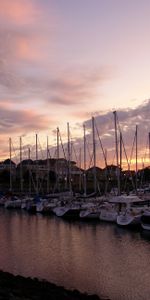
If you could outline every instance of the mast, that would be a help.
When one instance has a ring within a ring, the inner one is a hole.
[[[10,174],[9,179],[9,188],[11,192],[12,190],[12,163],[11,158],[12,146],[11,148],[12,144],[11,138],[9,138],[9,146],[10,160],[10,166],[9,167],[10,171],[9,169]]]
[[[23,173],[22,158],[22,139],[20,136],[20,191],[22,194],[23,190]]]
[[[97,188],[96,187],[96,154],[95,139],[95,123],[94,125],[95,121],[94,123],[94,117],[92,117],[92,128],[93,142],[93,161],[94,175],[94,192],[96,193]]]
[[[38,183],[38,137],[36,133],[36,194],[38,195],[39,190]]]
[[[119,174],[120,180],[119,178],[120,182],[120,194],[121,192],[121,177],[122,163],[122,145],[123,141],[122,138],[122,134],[120,130],[120,163]]]
[[[86,178],[86,135],[85,128],[85,124],[83,124],[84,139],[84,175],[83,173],[84,179],[84,195],[85,197],[87,193]]]
[[[118,142],[117,127],[117,118],[116,111],[114,111],[113,114],[114,114],[114,118],[115,132],[115,139],[116,155],[117,171],[117,179],[118,191],[118,195],[120,195],[120,169],[119,162],[118,147]]]
[[[122,133],[120,131],[120,171],[122,167]]]
[[[148,136],[149,138],[149,165],[150,163],[150,131]]]
[[[82,176],[81,171],[81,159],[82,153],[81,148],[80,146],[79,153],[79,166],[80,170],[79,181],[79,190],[81,193],[81,180]]]
[[[85,124],[83,124],[84,138],[84,172],[83,177],[84,175],[83,179],[84,179],[83,185],[84,183],[84,195],[85,197],[87,193],[86,178],[86,135],[85,128]]]
[[[137,143],[138,142],[137,139],[137,128],[138,128],[136,124],[135,140],[136,144],[136,171],[135,169],[136,173],[136,179],[135,177],[136,181],[135,185],[136,189],[136,193],[137,191],[137,176],[138,168],[138,164],[137,159],[138,161],[138,156]]]
[[[107,149],[105,149],[104,153],[105,167],[105,188],[104,192],[105,190],[105,196],[107,194],[108,184],[108,173],[107,158]]]
[[[71,169],[70,160],[71,156],[70,149],[70,134],[69,123],[67,123],[67,128],[68,142],[68,183],[69,191],[71,192],[72,191],[71,182]]]
[[[28,153],[29,167],[29,195],[31,195],[31,167],[30,163],[31,153],[30,146],[28,149]]]
[[[56,159],[56,188],[59,192],[59,129],[57,126],[57,144]]]
[[[47,138],[47,193],[49,193],[49,178],[50,180],[49,175],[49,168],[50,170],[49,161],[49,146],[48,135]]]

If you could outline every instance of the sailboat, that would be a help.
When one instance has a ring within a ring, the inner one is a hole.
[[[120,199],[120,208],[120,212],[118,213],[117,220],[117,225],[122,226],[131,226],[135,225],[140,224],[142,214],[148,206],[148,202],[142,200],[136,195],[123,195],[119,197],[118,200]]]
[[[101,206],[99,205],[97,205],[93,203],[89,203],[89,207],[85,209],[84,210],[84,205],[82,205],[82,209],[80,213],[80,219],[85,220],[94,220],[99,219],[100,214],[101,210]]]
[[[67,123],[67,134],[68,138],[67,149],[68,155],[67,174],[68,192],[64,193],[60,193],[60,204],[56,207],[53,210],[54,214],[59,217],[73,219],[79,218],[80,208],[81,208],[79,203],[75,202],[76,199],[74,195],[73,194],[72,188],[71,173],[71,160],[70,141],[70,132],[69,123]],[[57,144],[58,146],[58,143]]]
[[[141,225],[142,229],[150,231],[150,209],[149,209],[145,211],[141,217]]]
[[[56,216],[61,217],[67,219],[78,219],[79,217],[79,216],[81,209],[81,204],[79,203],[74,203],[69,201],[69,202],[70,203],[62,205],[64,204],[61,201],[61,206],[59,206],[53,209],[54,214],[56,214]]]

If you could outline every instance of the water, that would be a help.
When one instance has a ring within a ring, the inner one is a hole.
[[[119,228],[116,225],[92,222],[88,223],[79,221],[75,222],[68,222],[56,217],[49,217],[38,215],[29,215],[23,212],[9,211],[2,209],[0,211],[0,267],[2,270],[26,276],[42,278],[60,285],[73,289],[75,288],[81,291],[91,293],[95,293],[101,296],[106,296],[113,300],[150,300],[150,235],[146,235],[139,231],[137,232]]]

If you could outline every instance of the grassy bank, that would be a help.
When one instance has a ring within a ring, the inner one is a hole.
[[[80,292],[76,290],[71,291],[64,288],[60,286],[57,286],[44,280],[39,280],[36,278],[33,279],[29,278],[25,278],[21,276],[15,276],[11,274],[6,272],[0,271],[0,300],[66,300],[70,299],[71,300],[100,300],[100,298],[96,295],[88,295]]]

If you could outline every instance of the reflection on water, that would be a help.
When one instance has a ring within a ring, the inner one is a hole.
[[[95,293],[106,296],[113,300],[124,300],[128,299],[145,300],[150,300],[150,262],[149,258],[150,248],[150,241],[141,231],[131,231],[117,227],[116,225],[106,224],[98,222],[89,223],[77,221],[75,222],[67,222],[55,217],[47,217],[39,215],[29,215],[23,212],[9,211],[1,209],[0,212],[0,263],[1,269],[18,274],[28,276],[43,278],[60,285],[70,288],[74,288],[91,293]]]
[[[143,229],[140,233],[142,239],[143,238],[145,240],[149,241],[150,243],[150,231],[144,230]]]

